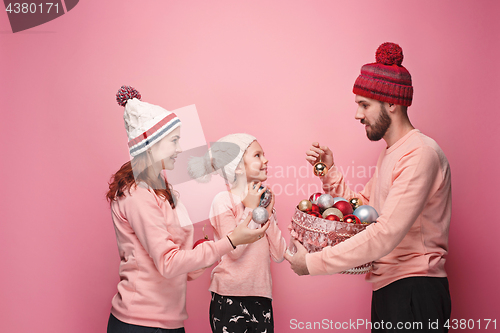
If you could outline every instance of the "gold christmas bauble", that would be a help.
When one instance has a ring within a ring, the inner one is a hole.
[[[327,166],[322,162],[318,162],[313,166],[314,174],[317,176],[323,176],[327,174],[328,170]]]
[[[298,209],[304,212],[310,211],[312,207],[312,203],[308,200],[301,200],[298,205]]]
[[[355,210],[360,206],[364,204],[363,203],[361,199],[359,198],[351,198],[349,201],[349,202],[351,205],[354,211]]]

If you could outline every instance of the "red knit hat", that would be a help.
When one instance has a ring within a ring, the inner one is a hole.
[[[398,45],[394,43],[386,42],[379,46],[376,52],[376,62],[364,65],[361,69],[361,73],[356,80],[353,89],[354,94],[377,100],[383,102],[406,106],[410,106],[412,102],[413,90],[411,76],[407,69],[402,66],[403,56],[402,48]]]

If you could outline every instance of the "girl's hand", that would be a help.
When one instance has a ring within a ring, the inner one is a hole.
[[[269,221],[264,224],[261,228],[255,229],[249,229],[248,225],[252,219],[252,215],[250,213],[244,221],[237,226],[230,235],[227,236],[230,240],[233,245],[236,246],[244,244],[252,243],[262,238],[269,226]]]
[[[332,151],[326,146],[320,146],[318,142],[313,142],[311,147],[306,153],[306,159],[310,164],[314,166],[319,161],[321,156],[321,160],[327,167],[329,170],[334,164],[334,160]]]
[[[261,182],[251,182],[248,186],[248,192],[246,196],[242,201],[243,205],[248,208],[254,209],[258,207],[260,203],[260,198],[261,196],[267,188],[266,186],[261,190],[259,190],[260,186],[261,186]]]

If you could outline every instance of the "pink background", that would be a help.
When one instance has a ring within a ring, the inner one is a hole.
[[[270,161],[270,184],[284,191],[277,198],[278,222],[284,234],[295,205],[310,193],[306,184],[319,184],[310,171],[294,176],[292,170],[305,170],[304,153],[314,139],[331,146],[338,166],[344,167],[352,184],[366,183],[367,175],[352,171],[352,166],[373,166],[384,142],[369,143],[362,127],[354,118],[355,108],[352,86],[362,64],[374,61],[374,52],[380,43],[391,40],[403,46],[406,66],[412,74],[415,94],[409,113],[414,126],[435,139],[446,153],[452,168],[453,190],[453,213],[450,234],[450,253],[447,265],[453,303],[453,319],[499,319],[498,254],[498,199],[499,129],[500,57],[500,2],[493,0],[469,1],[335,1],[331,0],[173,1],[82,1],[70,12],[52,22],[12,35],[6,13],[0,13],[0,98],[2,102],[1,227],[0,321],[4,332],[104,332],[118,278],[118,253],[108,205],[104,198],[109,178],[128,158],[122,111],[113,98],[121,84],[131,84],[140,90],[144,100],[172,110],[195,103],[207,142],[232,132],[249,132],[257,137]],[[371,286],[358,276],[297,277],[287,263],[273,264],[275,325],[277,333],[290,331],[290,320],[309,322],[326,319],[340,322],[370,318]],[[189,285],[187,332],[208,332],[209,271]],[[201,223],[197,223],[197,235],[201,235]]]

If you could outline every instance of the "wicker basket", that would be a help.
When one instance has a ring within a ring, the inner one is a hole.
[[[290,227],[289,225],[291,237],[297,239],[307,249],[309,253],[321,251],[325,246],[333,246],[347,239],[364,230],[369,225],[363,224],[355,224],[336,221],[331,221],[316,217],[303,212],[296,208],[295,214],[292,218]],[[342,272],[340,274],[365,274],[369,272],[373,266],[370,262],[365,264]]]

